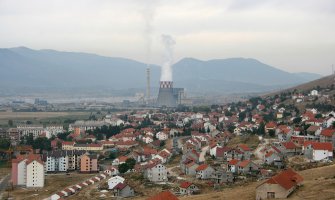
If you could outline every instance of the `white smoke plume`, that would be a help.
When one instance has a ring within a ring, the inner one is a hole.
[[[173,49],[176,42],[170,35],[164,35],[164,34],[160,37],[162,38],[162,42],[165,48],[165,59],[164,63],[162,67],[160,80],[163,81],[172,81],[172,72],[173,54]]]
[[[163,33],[162,37],[162,41],[165,48],[165,59],[164,63],[162,67],[161,77],[161,81],[172,81],[172,71],[173,53],[173,48],[176,43],[176,41],[169,35],[164,35]]]
[[[151,53],[153,36],[154,28],[153,24],[155,16],[156,8],[158,4],[156,0],[145,0],[147,1],[143,1],[143,6],[141,10],[141,14],[143,18],[144,22],[144,33],[143,31],[144,36],[146,52],[146,61],[148,65],[151,61],[150,56],[151,58]]]

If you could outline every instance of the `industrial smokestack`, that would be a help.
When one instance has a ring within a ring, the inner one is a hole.
[[[162,42],[165,48],[165,60],[161,70],[160,87],[157,101],[157,105],[160,107],[164,106],[169,107],[175,107],[177,104],[177,99],[175,95],[174,96],[172,77],[172,72],[173,52],[173,47],[176,43],[174,39],[171,36],[167,35],[162,35]]]

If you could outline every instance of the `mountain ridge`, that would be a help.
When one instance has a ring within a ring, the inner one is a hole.
[[[47,49],[36,50],[25,47],[16,47],[12,48],[0,48],[0,69],[3,73],[0,74],[0,88],[23,87],[72,87],[99,87],[104,86],[115,89],[124,89],[135,88],[144,89],[146,82],[145,71],[147,64],[127,58],[102,56],[95,54],[79,52],[70,52]],[[287,72],[261,62],[252,58],[235,58],[203,60],[187,57],[180,60],[173,65],[173,74],[174,82],[176,87],[185,87],[189,92],[204,93],[234,93],[251,91],[254,92],[262,92],[280,88],[288,87],[303,83],[321,76],[320,75],[308,73],[303,73],[297,74]],[[151,73],[151,86],[158,87],[160,72],[160,67],[150,63]]]

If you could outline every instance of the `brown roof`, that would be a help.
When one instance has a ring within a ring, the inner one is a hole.
[[[169,191],[164,191],[160,193],[159,193],[156,195],[147,199],[148,200],[178,200],[178,198],[173,194]]]

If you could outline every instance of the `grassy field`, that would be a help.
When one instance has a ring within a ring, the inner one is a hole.
[[[47,175],[45,181],[45,187],[41,189],[32,189],[20,188],[16,188],[12,191],[9,192],[10,196],[14,198],[15,199],[26,199],[33,200],[42,199],[46,198],[59,191],[67,187],[75,184],[85,180],[94,176],[94,174],[82,174],[74,173],[70,175],[60,174]]]
[[[33,124],[40,123],[50,123],[57,124],[62,123],[66,119],[72,119],[77,120],[84,119],[88,119],[90,112],[0,112],[0,125],[6,125],[8,124],[8,120],[13,120],[15,124],[16,123],[22,121],[28,120],[33,122]]]

